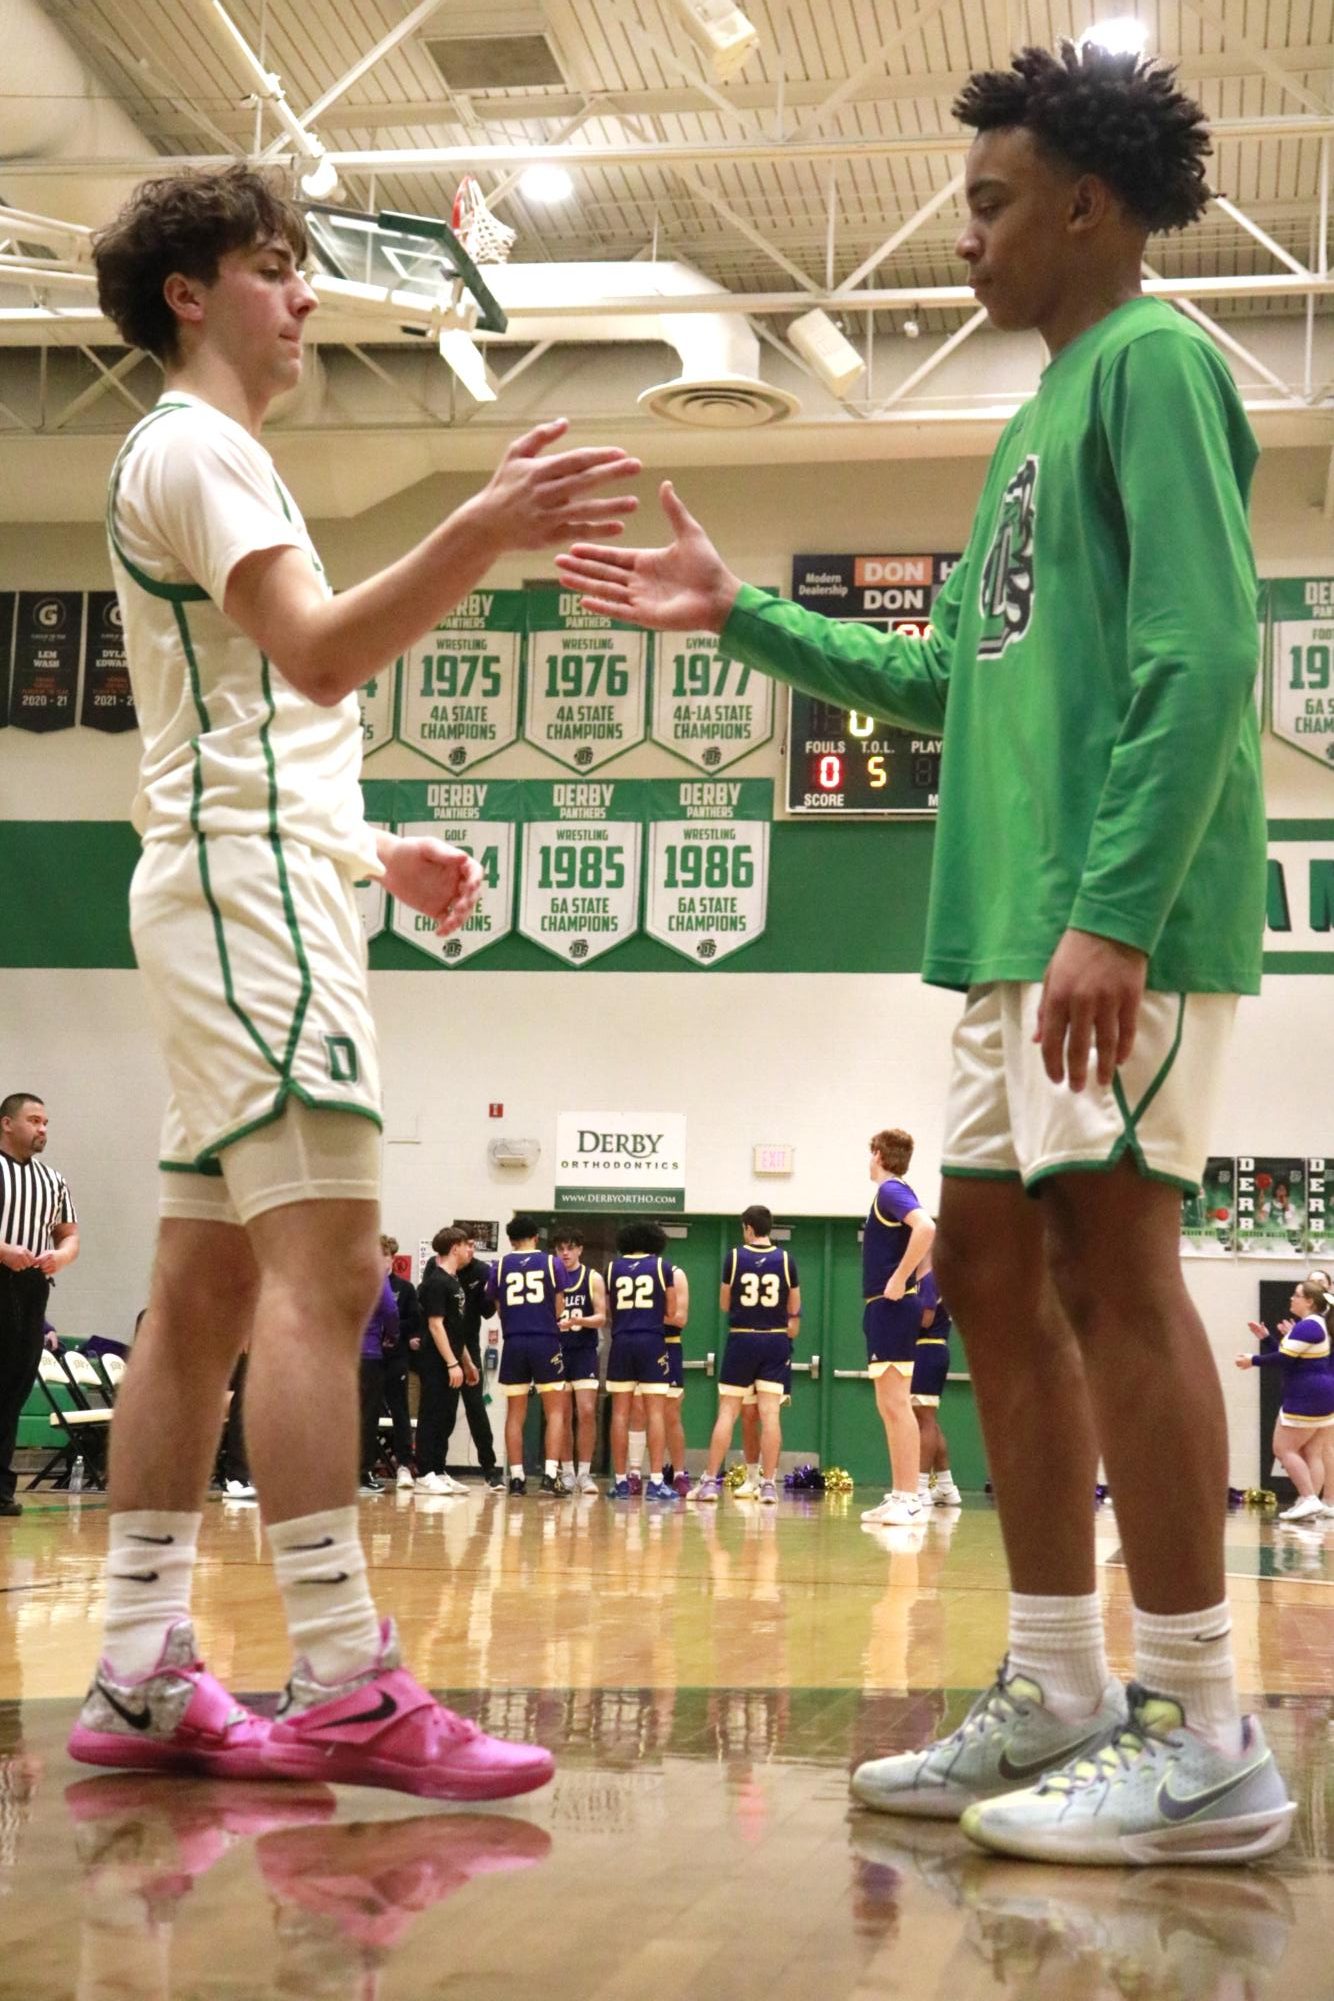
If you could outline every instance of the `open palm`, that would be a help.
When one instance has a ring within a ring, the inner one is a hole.
[[[722,631],[741,582],[726,568],[711,540],[676,495],[670,481],[660,487],[660,500],[675,538],[666,546],[654,549],[633,549],[580,542],[556,559],[563,585],[580,593],[586,610],[661,631]]]

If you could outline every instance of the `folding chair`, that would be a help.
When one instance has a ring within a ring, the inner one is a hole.
[[[49,1426],[64,1432],[65,1440],[28,1482],[29,1490],[43,1482],[58,1464],[62,1464],[62,1474],[56,1485],[67,1485],[71,1466],[79,1448],[73,1441],[73,1434],[65,1420],[82,1408],[59,1356],[43,1347],[39,1362],[38,1383],[50,1408]]]
[[[84,1407],[66,1412],[62,1420],[63,1427],[70,1435],[75,1451],[82,1451],[85,1458],[88,1484],[100,1488],[106,1486],[106,1458],[113,1398],[90,1358],[76,1350],[64,1350],[59,1357],[74,1394]]]

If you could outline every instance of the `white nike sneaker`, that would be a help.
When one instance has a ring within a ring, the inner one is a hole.
[[[1127,1691],[1130,1716],[1121,1730],[1091,1755],[1078,1755],[1030,1788],[969,1806],[960,1819],[963,1831],[982,1848],[1030,1860],[1080,1864],[1175,1863],[1241,1863],[1267,1855],[1287,1843],[1296,1811],[1256,1720],[1243,1718],[1243,1747],[1238,1757],[1226,1756],[1186,1727],[1181,1704],[1132,1682]]]
[[[400,1490],[410,1490],[414,1487],[415,1481],[412,1469],[406,1464],[399,1464],[396,1475],[396,1488]]]
[[[759,1499],[761,1492],[761,1483],[748,1474],[732,1491],[733,1500]]]
[[[962,1494],[951,1478],[942,1481],[938,1476],[932,1495],[933,1504],[937,1506],[959,1506],[962,1502]]]
[[[914,1526],[926,1520],[928,1511],[916,1493],[890,1491],[878,1507],[864,1512],[862,1516],[863,1524],[871,1526],[904,1527]]]
[[[1300,1521],[1320,1517],[1325,1513],[1324,1506],[1320,1498],[1314,1495],[1301,1496],[1291,1505],[1280,1512],[1279,1519],[1286,1521]]]
[[[597,1483],[590,1472],[576,1474],[574,1485],[574,1490],[576,1494],[581,1496],[596,1495],[599,1491]]]
[[[850,1786],[856,1800],[881,1812],[951,1820],[976,1803],[1028,1786],[1040,1775],[1100,1748],[1126,1722],[1125,1695],[1119,1683],[1109,1683],[1098,1709],[1090,1717],[1073,1722],[1059,1718],[1045,1707],[1041,1687],[1030,1678],[1009,1672],[1008,1659],[1002,1662],[993,1685],[976,1700],[962,1724],[951,1735],[918,1751],[866,1762],[856,1769]]]
[[[227,1479],[223,1490],[225,1499],[233,1501],[254,1501],[257,1497],[257,1491],[253,1484],[235,1479]]]
[[[441,1483],[438,1491],[447,1495],[461,1496],[466,1494],[470,1491],[467,1485],[455,1479],[446,1472],[439,1476]]]
[[[443,1484],[443,1475],[430,1472],[423,1475],[418,1476],[414,1483],[414,1492],[424,1496],[441,1496],[447,1491]]]

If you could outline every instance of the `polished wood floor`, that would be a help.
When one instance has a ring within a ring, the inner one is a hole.
[[[788,2001],[966,2001],[1023,1996],[1042,2001],[1329,2001],[1334,1994],[1330,1723],[1334,1685],[1334,1532],[1288,1530],[1251,1514],[1233,1518],[1228,1549],[1241,1675],[1302,1804],[1295,1843],[1268,1869],[1059,1872],[984,1859],[953,1829],[849,1812],[845,1777],[858,1757],[919,1742],[957,1719],[1002,1652],[1006,1598],[997,1524],[985,1503],[937,1513],[923,1532],[863,1531],[864,1494],[707,1510],[508,1500],[479,1491],[454,1501],[384,1495],[362,1504],[375,1588],[420,1676],[499,1733],[537,1735],[558,1753],[558,1778],[542,1795],[490,1813],[431,1809],[387,1792],[86,1776],[62,1749],[98,1641],[105,1507],[33,1497],[0,1546],[0,1999],[250,2001],[260,1996],[595,2001]],[[254,1507],[213,1504],[205,1517],[196,1611],[210,1665],[239,1692],[273,1694],[288,1661]],[[1112,1514],[1103,1511],[1098,1542],[1115,1667],[1127,1671],[1128,1605]]]

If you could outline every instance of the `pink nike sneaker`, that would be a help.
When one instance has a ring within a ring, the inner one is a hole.
[[[378,1785],[430,1798],[462,1800],[496,1799],[524,1793],[544,1785],[554,1774],[553,1756],[543,1747],[498,1740],[437,1702],[402,1666],[394,1622],[384,1621],[379,1659],[371,1670],[332,1691],[313,1677],[306,1661],[297,1662],[262,1754],[268,1772],[335,1783]]]
[[[193,1627],[187,1618],[170,1625],[157,1664],[144,1676],[121,1682],[106,1659],[101,1660],[67,1745],[70,1756],[82,1763],[138,1770],[169,1771],[218,1778],[261,1778],[271,1776],[260,1755],[271,1725],[244,1707],[206,1670],[198,1658]]]

